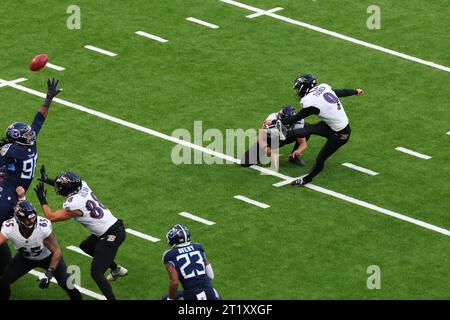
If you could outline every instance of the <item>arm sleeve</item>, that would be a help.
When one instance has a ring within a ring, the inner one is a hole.
[[[40,131],[42,126],[45,121],[45,118],[43,114],[39,112],[38,111],[31,126],[32,130],[35,132],[36,136],[39,134],[39,130]]]
[[[288,117],[281,119],[282,124],[285,125],[290,125],[296,122],[313,114],[319,114],[320,110],[317,108],[312,106],[310,107],[304,108],[299,112],[294,115],[295,116]],[[275,119],[272,123],[274,124],[274,121],[276,122]]]
[[[340,97],[345,97],[355,95],[357,95],[357,90],[353,89],[333,89],[333,90],[339,98]]]

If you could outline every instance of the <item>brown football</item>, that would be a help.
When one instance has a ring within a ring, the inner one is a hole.
[[[29,69],[32,71],[37,71],[43,68],[47,64],[48,60],[48,55],[46,54],[39,54],[33,58],[29,66]]]

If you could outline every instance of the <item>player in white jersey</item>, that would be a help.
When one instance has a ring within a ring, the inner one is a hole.
[[[79,176],[71,172],[64,172],[59,174],[55,180],[49,179],[45,171],[45,167],[42,165],[40,182],[35,189],[37,195],[46,216],[52,222],[67,220],[73,218],[87,228],[92,234],[80,244],[80,248],[87,254],[93,257],[91,268],[91,276],[107,299],[112,300],[116,299],[108,280],[114,280],[128,273],[127,269],[115,263],[114,260],[120,246],[126,238],[125,228],[123,221],[114,217],[110,210],[105,207],[89,187],[86,182],[81,180]],[[44,182],[54,186],[57,194],[66,197],[63,208],[53,212],[46,200],[46,191],[42,182]],[[109,267],[112,273],[106,278],[104,274]]]
[[[52,231],[52,225],[50,221],[42,217],[38,217],[35,209],[31,203],[25,200],[19,200],[13,209],[14,217],[3,222],[0,234],[0,244],[6,243],[9,239],[12,242],[17,252],[14,258],[9,262],[1,276],[4,285],[2,289],[8,292],[1,294],[3,299],[9,299],[9,286],[32,269],[39,267],[46,270],[45,277],[40,280],[39,285],[40,289],[45,289],[49,287],[50,281],[54,276],[59,285],[69,296],[71,300],[81,300],[81,294],[70,281],[67,271],[67,267],[62,256],[61,250]]]
[[[263,123],[263,125],[259,131],[258,140],[250,149],[245,152],[241,158],[240,166],[247,167],[261,162],[261,158],[265,155],[271,158],[273,167],[274,166],[277,170],[279,166],[279,156],[275,149],[296,142],[289,156],[289,162],[295,163],[296,165],[305,166],[306,164],[301,157],[304,151],[307,147],[307,141],[308,137],[304,138],[297,138],[293,137],[279,142],[278,135],[274,135],[272,129],[276,126],[268,126]],[[294,115],[295,113],[295,108],[290,105],[286,105],[279,112],[271,113],[265,120],[277,120]],[[300,129],[306,125],[303,119],[302,119],[287,127],[288,130]]]
[[[317,156],[315,164],[308,174],[292,182],[291,185],[296,186],[300,186],[311,182],[313,178],[323,170],[326,159],[338,150],[342,146],[348,142],[351,134],[351,130],[347,116],[339,97],[364,94],[363,89],[357,89],[353,90],[347,89],[334,90],[328,85],[323,83],[318,85],[315,77],[309,74],[302,74],[294,81],[294,88],[303,106],[302,110],[293,116],[275,121],[266,120],[266,124],[275,124],[280,131],[281,140],[285,139],[306,137],[312,134],[321,136],[326,138],[327,140]],[[288,125],[314,114],[320,118],[320,122],[301,129],[298,129],[287,132],[284,125]]]

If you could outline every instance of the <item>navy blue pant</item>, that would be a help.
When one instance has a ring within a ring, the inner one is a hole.
[[[12,209],[16,204],[18,200],[17,194],[15,190],[11,188],[7,188],[0,184],[0,228],[4,221],[9,219],[13,217]],[[3,271],[12,258],[11,251],[6,243],[0,246],[0,275]]]

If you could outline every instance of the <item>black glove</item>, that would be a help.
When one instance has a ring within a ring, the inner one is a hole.
[[[34,189],[38,198],[39,201],[41,205],[43,205],[48,204],[46,198],[46,194],[47,192],[45,188],[43,183],[41,181]]]
[[[44,278],[41,279],[39,283],[39,287],[42,289],[44,289],[48,288],[51,280],[53,276],[54,269],[49,267],[45,274]]]
[[[55,186],[55,180],[51,179],[47,176],[45,167],[43,164],[40,170],[41,176],[38,180],[44,183],[48,184],[52,186]]]
[[[62,89],[58,89],[57,86],[59,82],[59,80],[57,80],[54,78],[50,79],[48,79],[47,86],[48,84],[48,88],[47,95],[44,101],[43,106],[49,108],[52,101],[54,97],[62,91]]]

